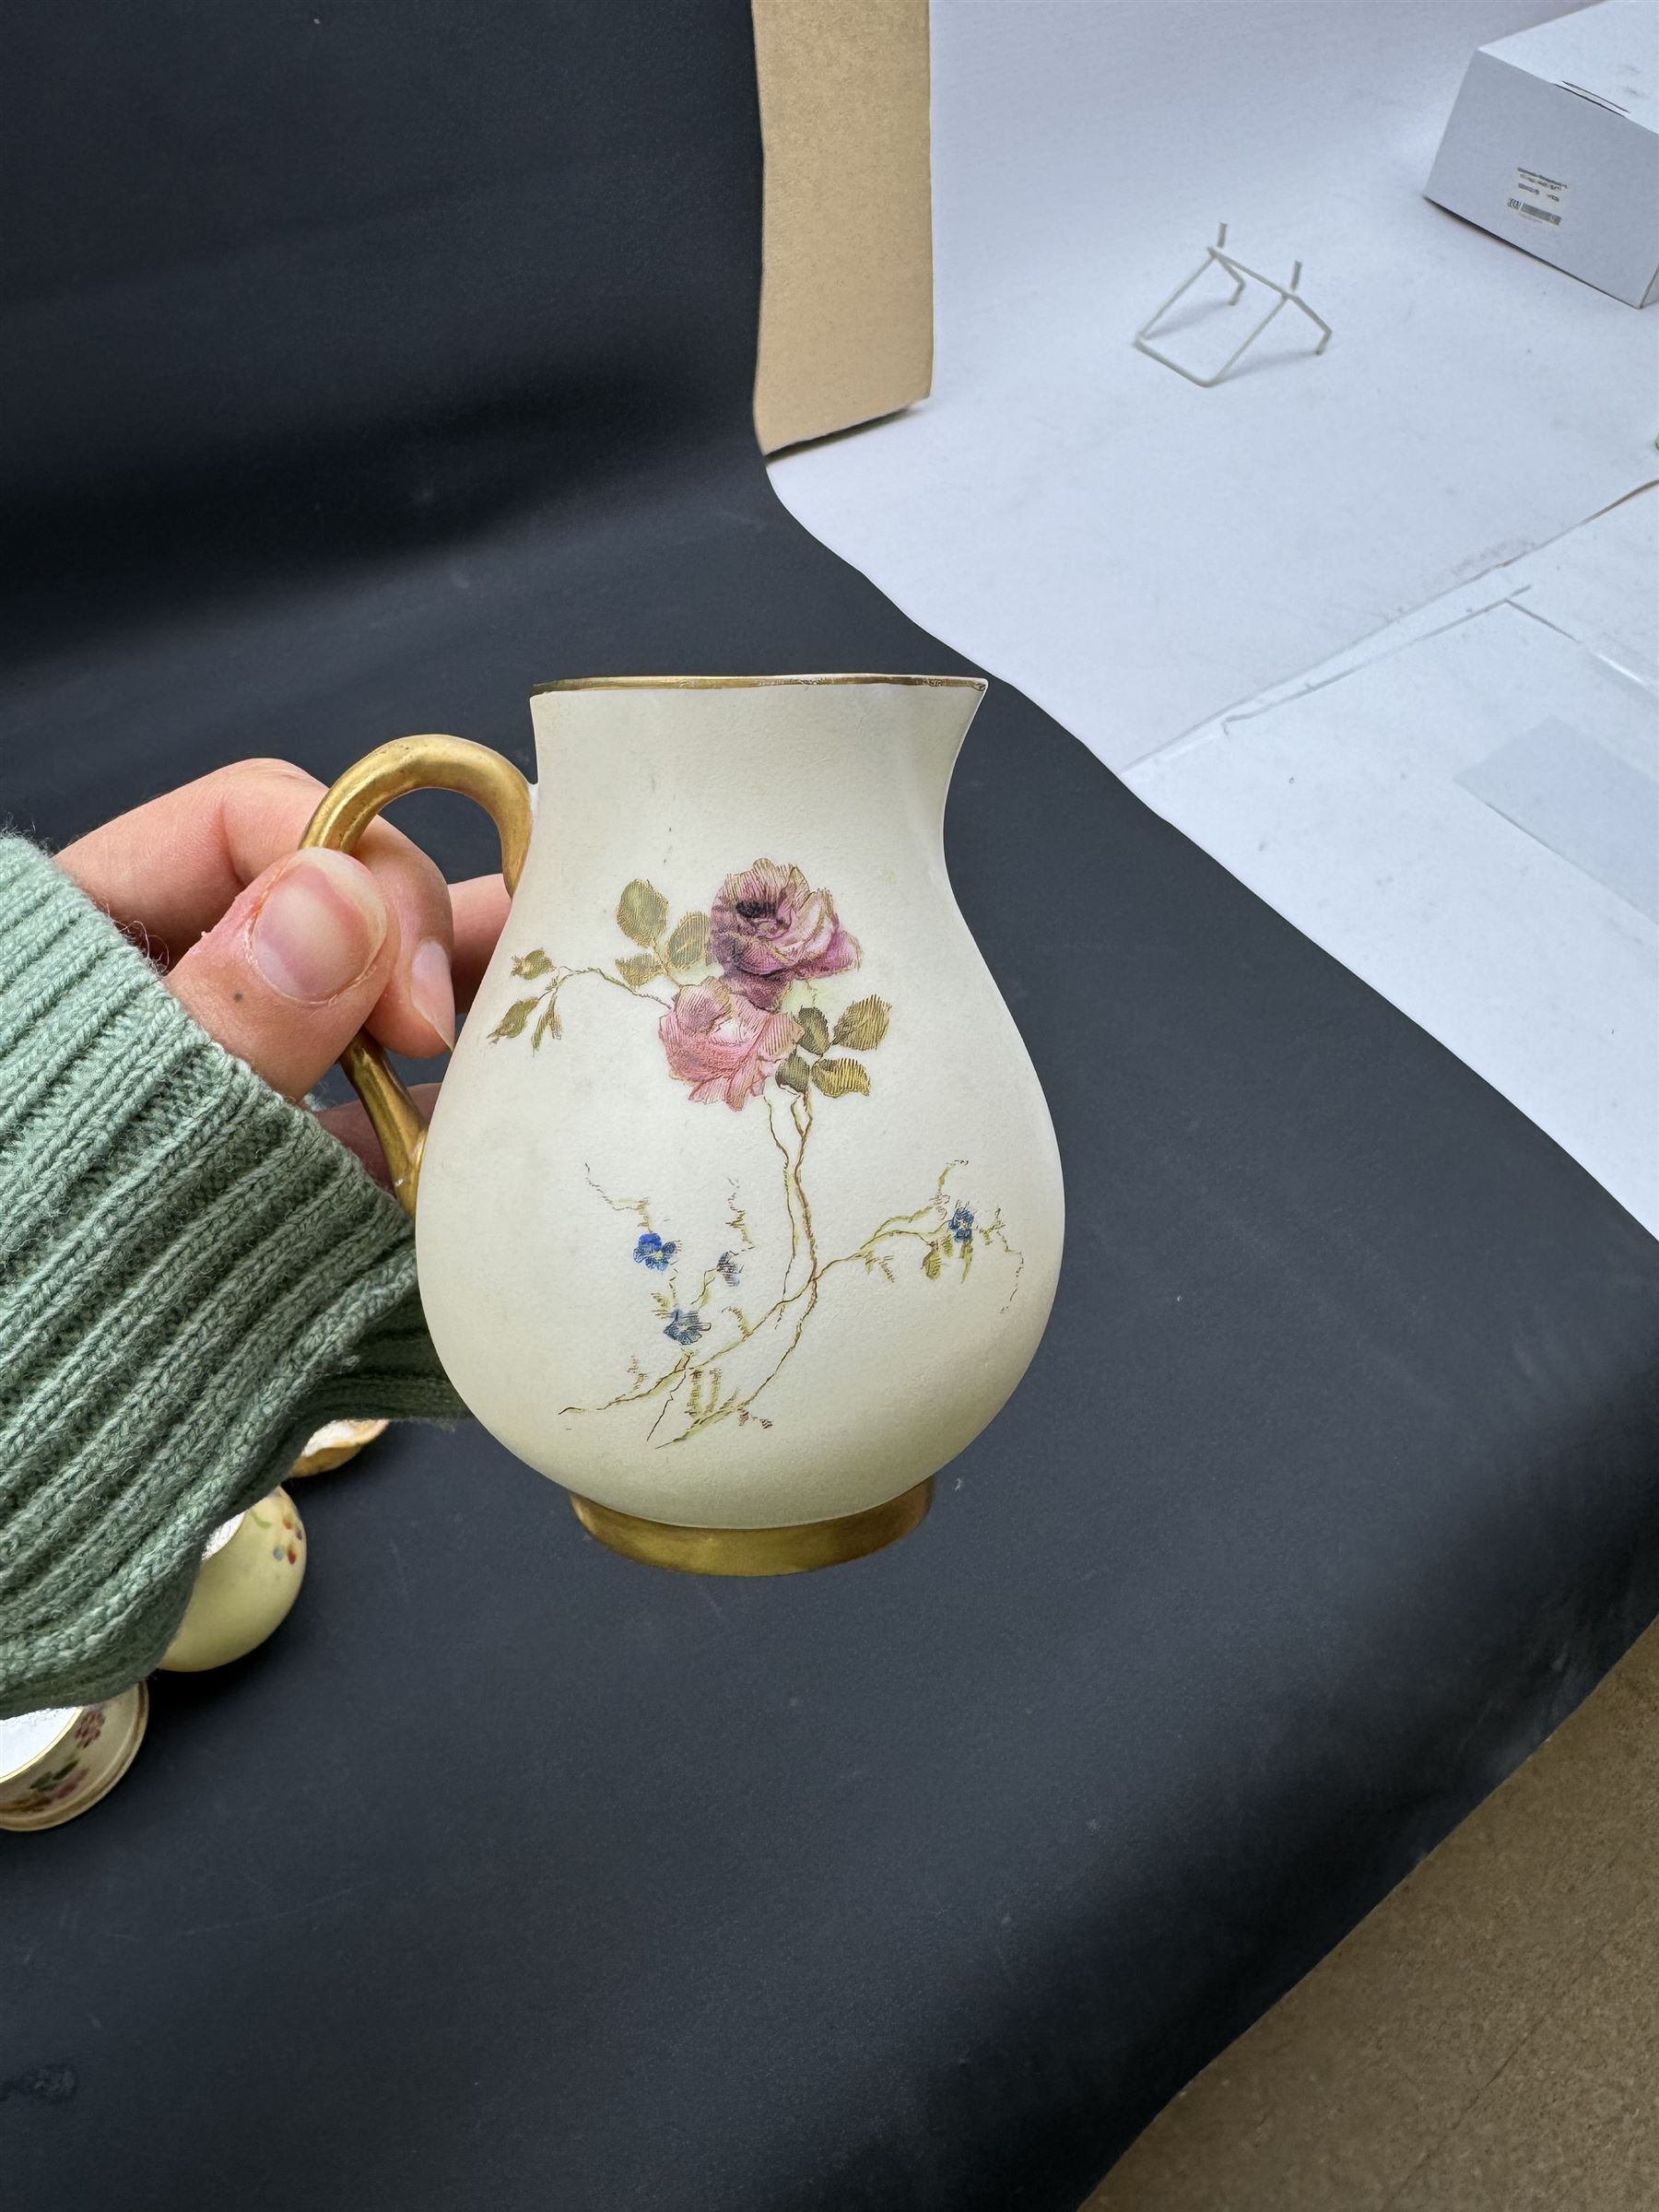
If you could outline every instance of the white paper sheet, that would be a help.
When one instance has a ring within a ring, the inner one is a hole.
[[[1126,771],[1130,786],[1309,935],[1436,1036],[1548,1132],[1638,1218],[1659,1234],[1659,930],[1652,917],[1659,802],[1659,694],[1631,669],[1653,667],[1659,645],[1653,555],[1659,494],[1650,490],[1512,567],[1499,571]]]
[[[1653,477],[1659,310],[1643,316],[1431,206],[1420,192],[1466,60],[1478,43],[1559,12],[1549,1],[1265,0],[935,0],[934,14],[937,349],[935,397],[905,416],[774,462],[778,492],[802,521],[971,661],[1029,690],[1113,766],[1134,761],[1457,583],[1548,539]],[[1288,316],[1224,385],[1203,392],[1133,349],[1132,333],[1199,259],[1221,218],[1245,261],[1284,273],[1300,256],[1305,296],[1336,332],[1324,359],[1308,359]]]

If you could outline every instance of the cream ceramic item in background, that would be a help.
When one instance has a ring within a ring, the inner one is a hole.
[[[1062,1253],[1063,1193],[1054,1137],[1034,1070],[955,902],[945,868],[941,823],[953,761],[985,688],[980,678],[857,676],[598,679],[547,687],[533,699],[543,801],[531,838],[508,763],[453,739],[410,739],[382,748],[334,786],[306,838],[347,848],[388,799],[429,782],[472,792],[497,812],[513,906],[424,1135],[379,1057],[360,1040],[347,1065],[376,1117],[405,1203],[414,1198],[422,1302],[441,1362],[472,1410],[518,1456],[570,1488],[590,1530],[632,1556],[707,1571],[774,1572],[857,1556],[916,1525],[934,1474],[986,1427],[1020,1379],[1046,1324]]]
[[[103,1797],[125,1773],[144,1735],[147,1721],[148,1692],[141,1683],[110,1700],[80,1708],[48,1710],[0,1721],[0,1829],[25,1831],[53,1828],[76,1817]]]
[[[218,1528],[204,1549],[203,1563],[183,1618],[159,1665],[166,1671],[204,1671],[239,1659],[265,1641],[288,1613],[298,1594],[305,1567],[305,1537],[299,1512],[286,1490],[279,1488],[255,1506]]]

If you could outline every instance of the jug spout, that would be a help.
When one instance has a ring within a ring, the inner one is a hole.
[[[987,686],[980,677],[857,674],[806,674],[767,677],[596,677],[542,686],[532,698],[541,778],[550,793],[610,794],[629,786],[681,798],[692,813],[718,805],[754,823],[757,837],[813,814],[841,833],[855,819],[866,840],[938,841],[951,769]]]

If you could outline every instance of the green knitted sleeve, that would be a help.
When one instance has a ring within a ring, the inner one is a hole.
[[[115,1694],[155,1666],[182,1614],[206,1532],[272,1488],[313,1429],[336,1417],[458,1417],[465,1411],[440,1371],[421,1318],[407,1218],[343,1147],[206,1034],[170,994],[152,966],[35,846],[0,836],[0,1715]]]

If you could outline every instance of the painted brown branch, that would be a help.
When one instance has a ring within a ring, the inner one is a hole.
[[[679,1412],[686,1425],[665,1442],[680,1443],[735,1414],[747,1420],[756,1401],[771,1386],[798,1348],[829,1274],[854,1264],[895,1280],[887,1248],[908,1240],[924,1247],[924,1271],[936,1277],[941,1256],[947,1256],[952,1203],[946,1186],[963,1160],[949,1160],[940,1171],[931,1198],[909,1212],[887,1216],[854,1249],[825,1261],[820,1254],[805,1171],[814,1128],[813,1091],[790,1088],[763,1094],[769,1137],[779,1156],[790,1241],[778,1296],[752,1323],[735,1303],[718,1310],[735,1330],[712,1350],[687,1346],[673,1364],[653,1379],[637,1356],[629,1360],[629,1387],[594,1406],[561,1407],[565,1414],[597,1413],[662,1400],[646,1435],[653,1441],[672,1410]],[[618,911],[625,933],[657,962],[656,972],[635,981],[600,966],[552,967],[539,949],[514,962],[514,972],[525,982],[549,977],[510,1031],[498,1029],[491,1037],[518,1036],[529,1024],[531,1007],[540,1007],[532,1041],[558,1034],[558,999],[567,983],[589,976],[665,1012],[672,1002],[645,986],[660,977],[673,991],[694,980],[694,971],[713,971],[707,959],[672,959],[665,902],[649,884],[637,884],[623,898],[638,892],[635,927]],[[807,1048],[816,1052],[830,1041],[873,1050],[886,1032],[890,1007],[870,997],[845,1011],[831,1034],[819,1015]],[[724,1385],[723,1363],[769,1327],[789,1331],[781,1351],[752,1386]],[[999,1210],[971,1234],[1015,1261],[1014,1279],[1004,1312],[1018,1291],[1024,1256],[1009,1243]],[[586,1182],[609,1208],[634,1216],[642,1230],[654,1234],[649,1200],[612,1198],[583,1164]],[[731,1178],[727,1223],[745,1253],[758,1249]],[[700,1314],[724,1272],[720,1261],[704,1270],[692,1304]],[[673,1314],[680,1300],[673,1269],[652,1300],[659,1315]],[[785,1095],[791,1146],[780,1129],[776,1104]],[[966,1277],[973,1244],[958,1237]]]

